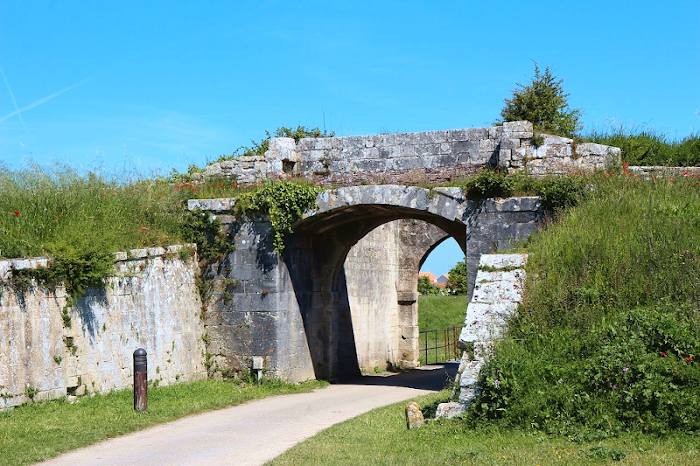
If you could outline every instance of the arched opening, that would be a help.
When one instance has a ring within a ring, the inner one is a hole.
[[[317,378],[336,380],[378,370],[397,367],[408,368],[418,366],[417,278],[420,265],[428,252],[447,237],[453,237],[463,249],[466,242],[466,228],[462,221],[432,212],[399,205],[357,204],[318,212],[299,223],[289,241],[290,245],[284,259],[290,274],[303,323],[314,373]],[[370,264],[377,267],[372,271]]]
[[[460,353],[457,343],[466,312],[467,304],[467,276],[465,256],[458,244],[452,238],[446,237],[425,253],[421,261],[418,282],[418,316],[419,338],[418,349],[420,365],[439,364],[453,361],[458,358]]]

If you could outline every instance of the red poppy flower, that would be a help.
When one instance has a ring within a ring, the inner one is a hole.
[[[692,355],[688,355],[685,359],[685,362],[689,364],[694,360],[692,359],[694,359]]]
[[[664,351],[663,351],[659,353],[660,357],[664,357],[664,358],[668,356],[668,353]]]
[[[20,211],[16,210],[13,213],[13,214],[15,217],[19,217],[21,215]]]
[[[626,175],[630,175],[631,173],[629,169],[629,164],[628,162],[624,162],[623,165],[623,173]]]

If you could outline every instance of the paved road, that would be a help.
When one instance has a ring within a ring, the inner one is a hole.
[[[439,390],[444,386],[449,376],[441,366],[428,366],[423,369],[386,377],[378,376],[367,377],[345,384],[337,384],[309,393],[278,396],[259,400],[237,406],[188,417],[71,452],[42,464],[49,465],[211,465],[258,465],[270,460],[301,441],[333,425],[376,408]]]

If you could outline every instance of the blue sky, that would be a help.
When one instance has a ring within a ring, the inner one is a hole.
[[[586,129],[624,125],[630,128],[651,128],[676,138],[700,131],[700,1],[688,1],[490,2],[418,1],[286,2],[265,1],[215,2],[96,2],[3,0],[0,4],[0,163],[13,168],[64,163],[81,170],[98,169],[109,174],[152,175],[203,163],[262,136],[266,128],[297,124],[325,127],[342,135],[491,125],[515,83],[529,81],[534,60],[563,78],[573,106],[582,109]]]

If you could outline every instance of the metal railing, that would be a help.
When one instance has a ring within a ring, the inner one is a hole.
[[[459,359],[461,355],[461,351],[457,344],[461,328],[455,326],[443,329],[419,331],[419,341],[420,363],[424,365],[429,364],[438,364]]]

